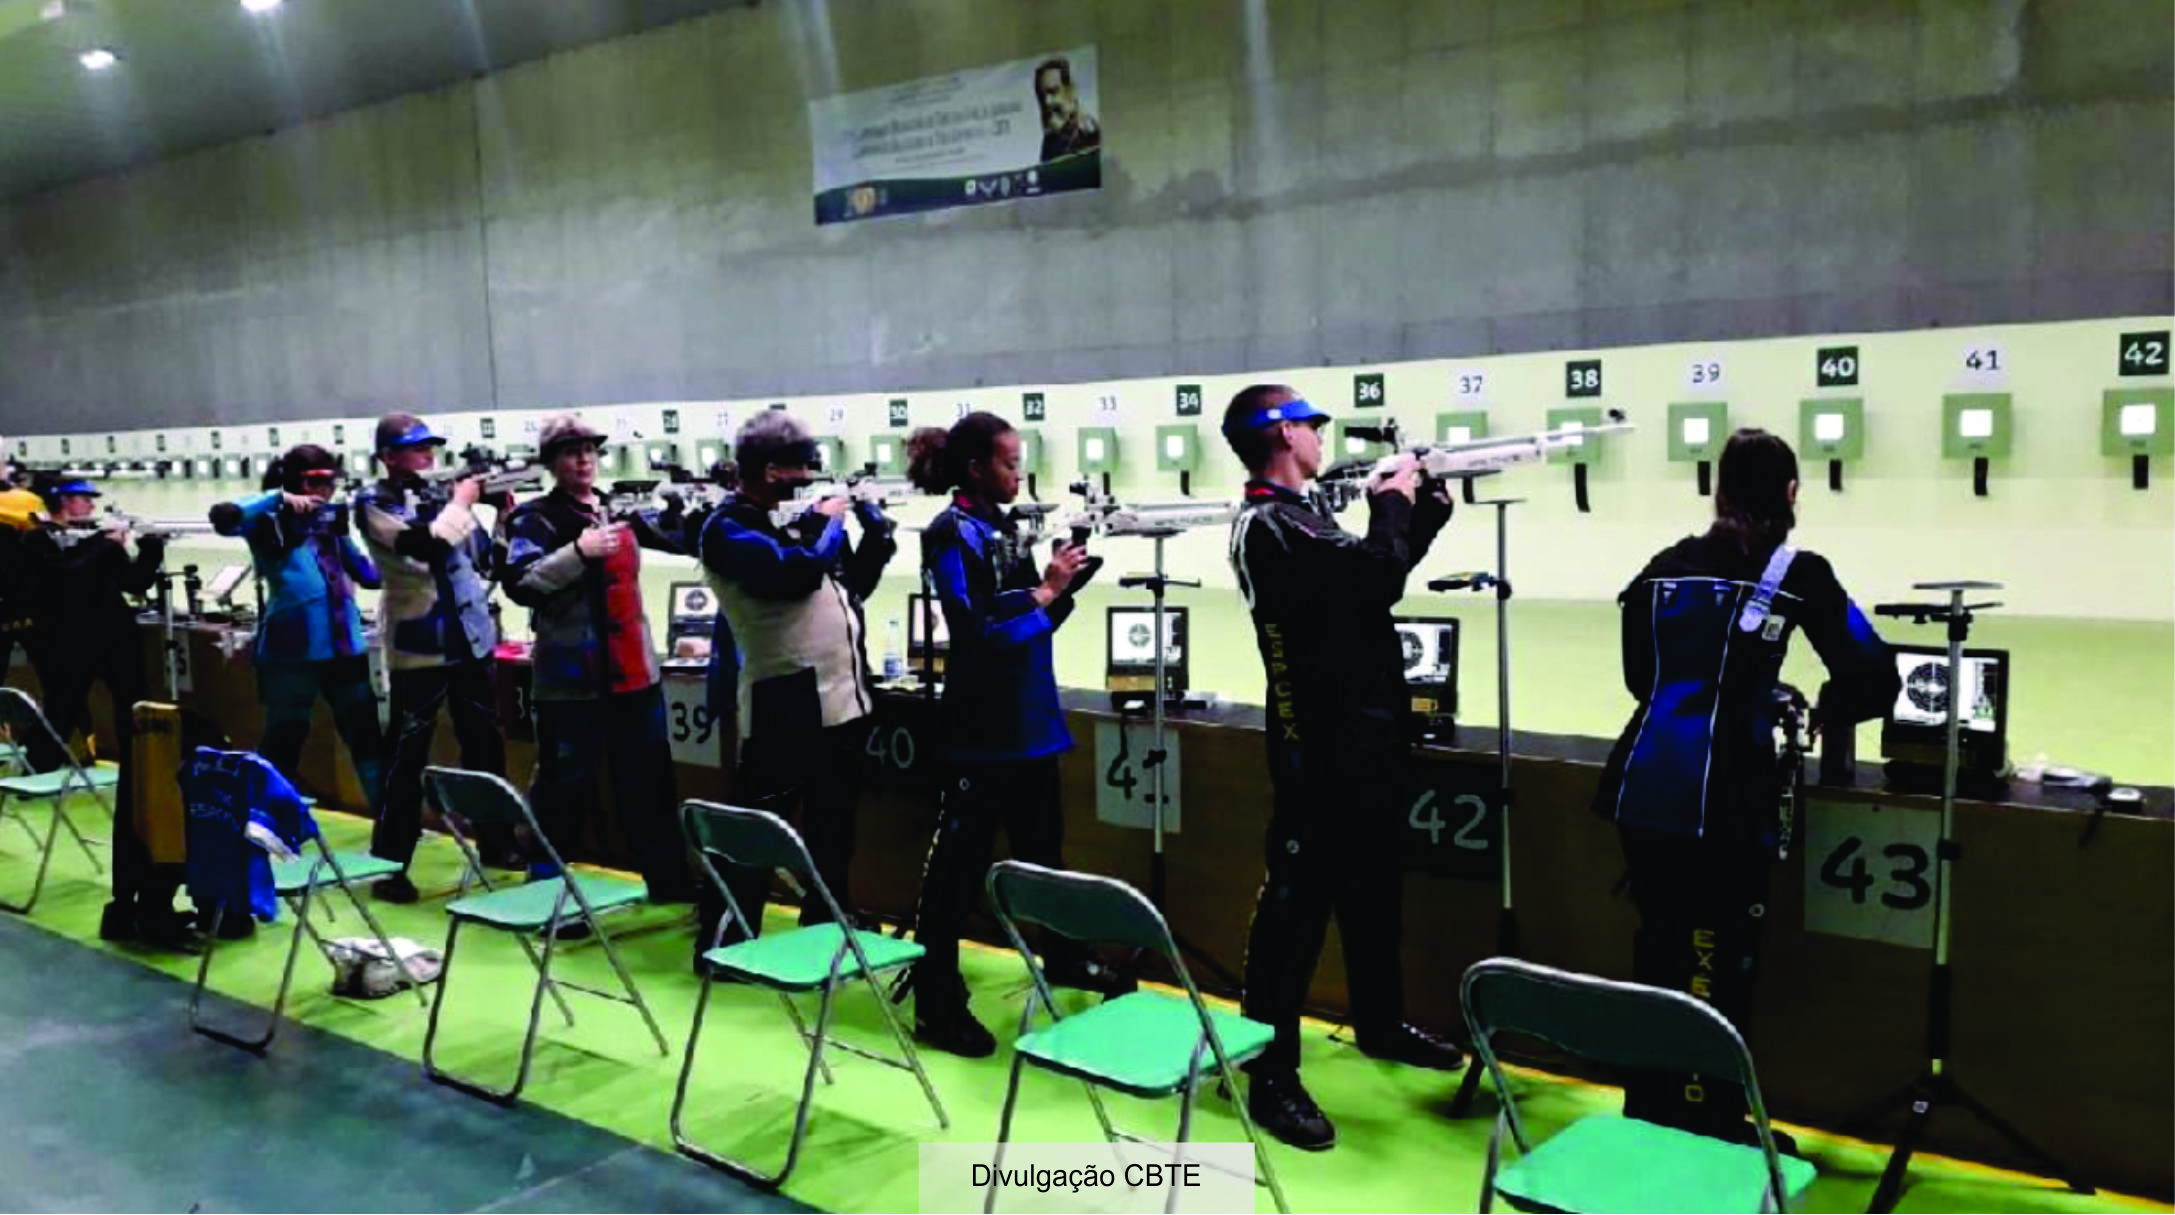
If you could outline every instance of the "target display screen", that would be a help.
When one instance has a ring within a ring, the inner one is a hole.
[[[1392,621],[1400,649],[1401,674],[1410,693],[1411,724],[1423,741],[1440,741],[1458,714],[1459,621],[1455,618],[1425,618],[1395,617]]]
[[[1946,647],[1898,645],[1893,651],[1901,686],[1882,728],[1882,749],[1887,758],[1931,770],[1944,764],[1947,746],[1947,716],[1953,696],[1959,715],[1959,767],[1965,771],[1997,773],[2005,766],[2008,701],[2008,651],[1969,648],[1963,652],[1960,672],[1951,673]]]
[[[1154,641],[1155,620],[1153,609],[1118,608],[1109,612],[1109,664],[1113,667],[1152,668],[1155,664]],[[1166,609],[1164,622],[1166,666],[1182,663],[1184,655],[1183,609]]]
[[[1108,607],[1106,632],[1107,648],[1106,683],[1119,709],[1146,704],[1153,694],[1156,673],[1155,612],[1151,607]],[[1186,608],[1166,608],[1163,613],[1164,659],[1164,694],[1167,699],[1178,699],[1190,685],[1187,659],[1188,618]]]
[[[1983,733],[1994,733],[1999,729],[2002,694],[2003,662],[1997,657],[1964,657],[1960,687],[1951,677],[1947,656],[1898,652],[1895,657],[1903,684],[1891,714],[1897,723],[1946,728],[1951,692],[1959,694],[1958,709],[1962,728]]]
[[[1401,649],[1403,676],[1407,684],[1418,685],[1454,684],[1457,670],[1458,652],[1458,623],[1455,619],[1432,620],[1400,620],[1394,622]]]
[[[671,619],[677,621],[713,619],[719,609],[715,594],[707,584],[699,582],[679,582],[671,585]]]

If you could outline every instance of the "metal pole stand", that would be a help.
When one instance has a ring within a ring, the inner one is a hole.
[[[1511,810],[1514,802],[1508,620],[1508,605],[1513,592],[1507,573],[1507,522],[1509,507],[1524,499],[1496,498],[1475,501],[1467,494],[1469,504],[1495,507],[1497,562],[1495,572],[1477,571],[1429,581],[1428,589],[1437,593],[1456,590],[1493,591],[1496,605],[1498,722],[1497,741],[1502,822],[1501,855],[1501,907],[1498,924],[1498,954],[1515,958],[1519,951],[1520,939],[1512,886],[1511,841]],[[1484,1068],[1468,1064],[1449,1109],[1450,1117],[1461,1118],[1469,1114]]]
[[[1908,1107],[1908,1118],[1867,1210],[1882,1215],[1893,1211],[1902,1192],[1913,1152],[1935,1113],[1943,1105],[1959,1105],[1995,1131],[2020,1154],[2040,1164],[2079,1194],[2093,1194],[2093,1188],[1965,1090],[1955,1079],[1948,1066],[1953,1010],[1949,953],[1951,928],[1950,895],[1953,868],[1961,858],[1954,837],[1954,809],[1960,757],[1962,651],[1975,613],[2001,606],[1998,602],[1965,603],[1967,592],[2001,590],[2002,583],[1981,581],[1914,583],[1913,590],[1946,592],[1947,602],[1876,605],[1876,615],[1905,618],[1917,624],[1945,623],[1948,643],[1949,680],[1945,761],[1935,873],[1935,948],[1928,1003],[1927,1070],[1909,1085],[1886,1098],[1847,1125],[1854,1133],[1898,1107]]]
[[[179,707],[180,702],[179,675],[179,642],[176,636],[176,616],[173,603],[173,583],[185,575],[162,568],[156,576],[155,584],[161,624],[161,635],[166,694],[169,702]],[[185,574],[193,581],[195,577],[196,566],[188,566]],[[127,712],[127,707],[116,706],[117,711]]]
[[[1167,864],[1165,852],[1166,778],[1166,698],[1167,694],[1166,613],[1167,588],[1174,586],[1199,588],[1199,581],[1169,578],[1165,569],[1165,542],[1179,531],[1172,529],[1131,533],[1152,538],[1154,557],[1153,572],[1145,575],[1126,575],[1119,579],[1120,590],[1147,589],[1153,601],[1154,686],[1151,697],[1151,741],[1142,766],[1149,779],[1153,806],[1151,868],[1149,898],[1159,912],[1167,913]],[[1241,989],[1239,977],[1205,953],[1173,925],[1172,938],[1194,963],[1231,989]],[[1127,728],[1121,714],[1120,730]]]

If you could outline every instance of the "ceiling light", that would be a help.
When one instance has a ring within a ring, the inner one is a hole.
[[[94,72],[107,70],[118,62],[118,58],[112,51],[102,48],[95,48],[79,54],[79,63],[86,69]]]
[[[253,13],[266,13],[278,8],[284,0],[241,0],[241,6],[247,11]]]

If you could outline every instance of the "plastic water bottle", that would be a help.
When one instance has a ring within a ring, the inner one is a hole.
[[[903,642],[903,623],[898,617],[889,618],[886,626],[885,645],[883,657],[883,678],[888,681],[902,678],[907,673]]]

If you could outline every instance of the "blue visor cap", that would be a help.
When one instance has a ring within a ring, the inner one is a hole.
[[[1228,419],[1222,430],[1227,439],[1239,431],[1259,430],[1278,423],[1291,422],[1326,424],[1332,416],[1301,397],[1260,407],[1247,419]]]
[[[419,421],[394,434],[381,430],[378,437],[378,450],[397,450],[425,446],[444,446],[448,440],[431,432],[426,423]]]
[[[102,496],[101,492],[92,481],[80,478],[74,478],[59,483],[50,492],[53,497],[76,495],[96,497]]]

